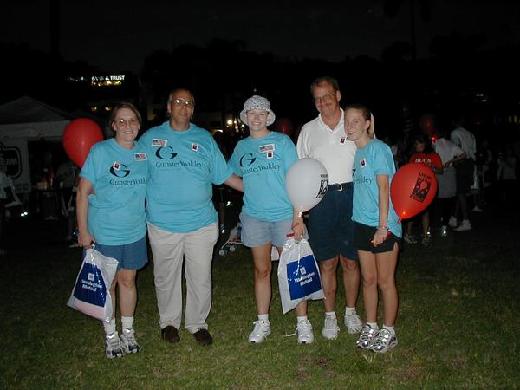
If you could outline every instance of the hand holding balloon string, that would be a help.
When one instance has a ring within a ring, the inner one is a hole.
[[[292,226],[292,234],[295,238],[298,241],[302,239],[305,227],[303,222],[302,213],[300,212],[295,212],[294,214]]]

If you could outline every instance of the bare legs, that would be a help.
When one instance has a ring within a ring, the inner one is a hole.
[[[363,281],[363,294],[365,307],[367,318],[367,322],[373,323],[377,322],[378,292],[378,287],[381,291],[384,307],[384,325],[389,326],[393,326],[396,319],[398,307],[398,296],[394,278],[398,254],[398,245],[394,243],[394,247],[392,251],[375,254],[367,251],[358,251],[361,264],[361,269]]]
[[[339,259],[338,257],[319,262],[320,269],[322,280],[322,284],[325,297],[324,304],[326,312],[330,312],[335,311],[336,301],[336,292],[337,288],[336,275],[336,270],[338,265]],[[360,272],[358,263],[340,255],[343,274],[343,280],[345,292],[346,305],[351,308],[355,307],[358,295],[360,283]]]
[[[269,313],[269,310],[271,298],[271,243],[260,246],[251,248],[254,262],[254,277],[255,293],[257,312],[258,315],[264,315]],[[301,302],[295,309],[297,316],[301,316],[306,315],[307,309],[307,302]],[[277,249],[280,254],[283,248],[277,248]]]

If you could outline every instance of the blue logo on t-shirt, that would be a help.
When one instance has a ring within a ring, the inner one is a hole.
[[[240,159],[240,166],[242,167],[246,166],[250,166],[256,161],[256,157],[255,156],[254,158],[252,153],[245,153]]]
[[[179,153],[173,152],[173,148],[170,146],[166,146],[164,147],[159,147],[156,152],[155,155],[160,159],[174,159],[178,154]]]
[[[121,164],[117,163],[119,164],[113,164],[110,169],[110,173],[116,177],[121,178],[127,177],[130,173],[130,171],[126,165],[125,164]]]

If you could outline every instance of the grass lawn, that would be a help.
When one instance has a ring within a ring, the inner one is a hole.
[[[315,330],[316,343],[302,347],[296,344],[294,313],[282,315],[274,271],[271,315],[272,334],[264,344],[250,345],[246,340],[256,317],[253,294],[251,255],[245,247],[213,262],[213,308],[208,320],[215,343],[206,349],[198,346],[190,334],[182,330],[180,344],[170,345],[160,340],[152,270],[150,265],[138,275],[139,298],[135,326],[142,349],[141,353],[114,360],[105,359],[101,324],[65,306],[80,264],[80,250],[66,248],[58,239],[59,229],[56,223],[29,221],[13,223],[8,231],[7,256],[0,258],[0,337],[0,388],[42,388],[46,389],[93,388],[149,389],[156,388],[310,388],[520,388],[519,307],[519,251],[520,247],[518,213],[487,212],[473,218],[473,232],[452,234],[445,240],[435,237],[432,247],[408,246],[401,254],[397,275],[400,303],[397,330],[400,345],[386,356],[357,351],[355,347],[356,336],[349,336],[343,326],[337,341],[326,341],[321,336],[323,308],[320,302],[311,302],[309,316]],[[343,312],[343,291],[338,291],[337,313]],[[362,298],[357,309],[363,314]]]

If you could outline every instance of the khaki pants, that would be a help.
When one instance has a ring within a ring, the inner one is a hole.
[[[216,223],[202,228],[196,231],[184,233],[175,233],[162,230],[152,224],[148,224],[148,235],[153,253],[154,277],[160,320],[159,318],[160,327],[164,328],[170,325],[180,329],[182,313],[182,266],[185,258],[186,299],[185,316],[185,327],[191,334],[202,328],[207,329],[206,319],[209,314],[211,306],[211,265],[213,248],[218,238],[218,229]]]

